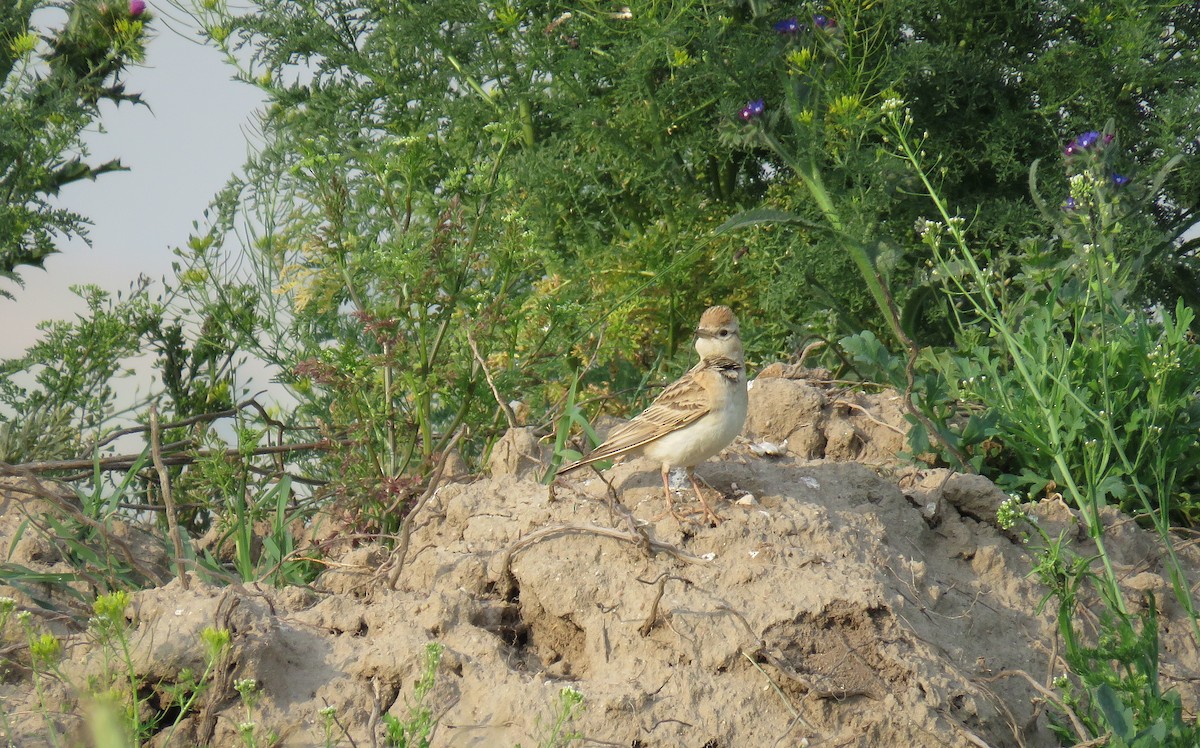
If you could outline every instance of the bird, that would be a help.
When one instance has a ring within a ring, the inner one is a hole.
[[[703,313],[695,333],[695,347],[701,360],[679,379],[666,387],[647,409],[612,432],[606,440],[585,457],[560,468],[556,475],[563,475],[591,463],[637,452],[660,463],[667,512],[678,519],[671,496],[669,474],[672,467],[684,467],[707,518],[718,524],[721,520],[705,500],[693,470],[696,465],[715,455],[732,442],[742,429],[748,411],[748,392],[743,349],[738,320],[729,306],[711,306]]]

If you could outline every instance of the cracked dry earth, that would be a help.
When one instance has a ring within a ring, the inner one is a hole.
[[[848,746],[1057,746],[1039,685],[1060,671],[1052,616],[1036,613],[1044,590],[1028,577],[1031,555],[1020,540],[994,527],[995,508],[1005,498],[986,478],[903,466],[896,457],[903,447],[901,401],[894,391],[871,395],[813,386],[774,366],[751,385],[751,413],[742,439],[697,471],[725,497],[717,503],[726,521],[715,527],[653,519],[664,510],[656,467],[638,459],[619,464],[603,475],[583,471],[551,489],[536,482],[548,453],[529,430],[512,430],[494,450],[488,475],[443,485],[419,516],[397,590],[387,589],[386,551],[374,546],[345,549],[311,588],[181,586],[178,580],[134,595],[134,660],[144,684],[160,691],[186,668],[202,668],[201,629],[216,624],[232,631],[232,655],[200,706],[163,745],[241,746],[235,725],[244,718],[232,681],[253,677],[263,693],[254,719],[288,746],[322,745],[320,709],[332,705],[357,746],[382,744],[381,713],[404,717],[426,643],[440,641],[446,648],[430,701],[440,719],[433,746],[536,746],[560,689],[567,684],[584,694],[586,710],[574,725],[594,744],[637,747]],[[1148,589],[1162,602],[1163,679],[1183,694],[1186,714],[1196,713],[1200,655],[1166,586],[1154,540],[1115,512],[1110,550],[1135,606]],[[37,746],[46,734],[27,672],[17,666],[0,687],[12,742]],[[72,635],[63,673],[79,683],[99,665],[85,637]],[[1033,510],[1048,529],[1082,539],[1075,516],[1060,502],[1047,501]],[[22,564],[55,568],[54,548],[13,547]],[[19,508],[7,494],[0,529],[7,550]],[[1199,578],[1200,554],[1180,546],[1191,579]],[[782,444],[782,455],[759,456],[761,440]],[[51,698],[69,700],[67,688],[53,682]],[[63,730],[82,728],[63,717]]]

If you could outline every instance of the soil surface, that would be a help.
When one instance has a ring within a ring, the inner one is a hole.
[[[997,528],[994,511],[1006,496],[983,477],[913,467],[898,456],[904,450],[902,398],[896,393],[865,394],[808,382],[786,367],[772,366],[751,384],[751,411],[742,438],[696,471],[714,488],[708,499],[725,521],[716,526],[666,517],[657,466],[635,458],[603,472],[579,471],[549,487],[538,483],[549,451],[529,430],[512,430],[494,450],[488,475],[442,485],[419,515],[396,589],[388,589],[395,560],[379,545],[337,545],[312,587],[211,586],[192,576],[188,590],[172,576],[159,547],[130,527],[125,541],[167,584],[132,595],[131,657],[153,705],[186,670],[203,671],[202,629],[214,625],[231,631],[233,648],[187,719],[151,744],[241,746],[237,725],[248,719],[232,683],[253,678],[262,694],[251,715],[260,736],[273,731],[283,746],[325,745],[321,710],[330,706],[350,737],[339,745],[383,745],[382,714],[406,718],[427,642],[446,647],[429,702],[439,719],[433,746],[535,746],[545,739],[559,691],[567,685],[582,693],[587,708],[573,725],[591,744],[636,747],[740,748],[746,746],[1057,746],[1043,687],[1063,671],[1052,603],[1038,613],[1045,590],[1029,576],[1033,554],[1019,536]],[[1165,579],[1159,543],[1115,511],[1107,547],[1135,609],[1154,591],[1161,609],[1162,683],[1181,692],[1188,717],[1196,713],[1200,655]],[[65,734],[82,739],[84,722],[39,706],[20,629],[11,621],[4,639],[5,676],[0,688],[7,739],[19,746],[46,744],[48,717]],[[11,486],[0,495],[0,548],[10,561],[47,573],[66,570],[56,549],[23,523],[59,505]],[[65,636],[65,658],[57,677],[40,679],[43,701],[82,714],[77,688],[104,667],[96,641],[62,619],[39,612],[33,621]],[[1058,498],[1049,498],[1031,509],[1052,536],[1065,531],[1078,553],[1090,550],[1077,518]],[[1181,542],[1179,552],[1193,584],[1200,578],[1200,552]],[[22,606],[35,607],[27,589],[0,588]],[[676,493],[677,507],[696,508],[690,488]]]

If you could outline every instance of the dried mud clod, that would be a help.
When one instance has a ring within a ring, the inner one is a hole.
[[[792,622],[771,627],[764,633],[766,658],[786,676],[784,688],[800,698],[811,694],[817,698],[845,699],[853,697],[881,698],[911,677],[911,672],[900,663],[891,659],[882,649],[881,642],[898,636],[893,620],[885,607],[862,607],[843,601],[834,601],[819,612],[801,614]]]

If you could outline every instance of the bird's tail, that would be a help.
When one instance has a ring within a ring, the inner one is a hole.
[[[560,476],[575,470],[593,462],[595,460],[584,458],[559,467],[556,472],[556,476]]]

